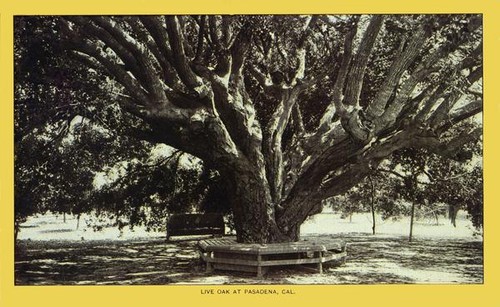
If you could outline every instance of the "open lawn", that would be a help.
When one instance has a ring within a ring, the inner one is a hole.
[[[348,241],[348,257],[345,265],[334,264],[326,268],[323,274],[316,274],[313,268],[292,266],[272,268],[264,278],[258,278],[251,274],[218,271],[206,274],[204,265],[199,258],[195,243],[202,237],[179,237],[166,243],[161,233],[148,234],[136,232],[122,234],[113,239],[109,233],[95,234],[82,239],[67,239],[76,236],[74,228],[69,228],[71,220],[64,224],[58,218],[58,222],[66,227],[62,228],[51,223],[32,222],[27,224],[16,246],[15,265],[15,279],[17,285],[110,285],[151,284],[157,285],[170,284],[378,284],[423,283],[442,284],[483,283],[483,244],[481,238],[473,235],[466,220],[460,220],[456,228],[450,227],[444,219],[439,226],[424,220],[416,225],[414,242],[409,243],[405,234],[404,221],[380,222],[380,234],[370,235],[370,225],[365,215],[360,215],[351,222],[339,219],[336,214],[326,213],[318,216],[303,226],[303,235],[309,237],[330,236]],[[324,228],[329,225],[334,230],[329,233]],[[339,226],[347,232],[339,231]]]

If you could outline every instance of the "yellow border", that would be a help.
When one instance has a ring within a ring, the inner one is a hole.
[[[0,58],[0,125],[1,149],[0,171],[0,307],[25,306],[152,306],[176,306],[180,305],[199,306],[258,306],[266,305],[281,306],[312,304],[319,302],[331,305],[360,306],[499,306],[499,272],[498,247],[499,223],[495,219],[500,216],[497,177],[500,173],[498,157],[499,138],[494,131],[500,131],[498,124],[500,114],[499,79],[500,61],[498,55],[500,48],[500,0],[478,0],[472,1],[442,0],[394,1],[382,0],[311,0],[302,2],[286,0],[273,1],[269,0],[246,1],[228,0],[193,0],[171,1],[161,0],[147,1],[127,0],[114,1],[100,0],[1,0],[0,5],[1,41]],[[13,229],[13,77],[12,15],[69,14],[155,14],[182,14],[191,13],[267,14],[274,13],[439,13],[484,13],[484,64],[485,104],[484,108],[485,222],[485,281],[483,285],[466,286],[462,285],[348,286],[270,286],[265,288],[284,289],[293,288],[296,295],[200,295],[201,289],[234,289],[238,286],[49,286],[14,286]]]

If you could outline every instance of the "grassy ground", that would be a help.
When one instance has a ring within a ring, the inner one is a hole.
[[[329,267],[320,275],[305,267],[279,267],[271,269],[265,277],[259,279],[250,274],[221,272],[205,273],[205,266],[200,262],[196,248],[196,240],[180,240],[166,243],[161,237],[139,240],[105,241],[53,241],[19,240],[15,252],[15,279],[17,285],[94,285],[111,284],[115,285],[144,284],[162,285],[167,284],[357,284],[452,283],[483,283],[483,242],[470,239],[442,238],[417,238],[410,244],[404,236],[350,233],[339,236],[348,243],[348,257],[346,263]]]

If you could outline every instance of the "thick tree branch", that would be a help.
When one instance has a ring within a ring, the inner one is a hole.
[[[213,45],[216,53],[219,53],[224,49],[221,43],[219,36],[220,36],[218,24],[217,16],[213,15],[210,15],[209,17],[208,15],[209,32],[208,32],[210,36],[211,42]]]
[[[230,49],[231,59],[231,77],[233,78],[237,75],[239,79],[242,75],[242,69],[244,65],[248,52],[250,48],[250,44],[252,40],[252,30],[250,26],[244,26],[238,33]]]
[[[422,27],[419,27],[414,34],[405,48],[404,51],[397,55],[395,60],[392,63],[387,76],[377,93],[373,101],[367,108],[367,115],[372,118],[376,118],[383,114],[387,103],[389,99],[395,90],[403,74],[409,66],[409,65],[413,63],[415,59],[418,55],[423,44],[428,36]]]
[[[163,57],[170,63],[174,62],[172,51],[167,43],[168,42],[168,38],[165,27],[163,26],[162,22],[158,16],[140,16],[139,18],[152,37],[159,49]]]
[[[107,55],[94,44],[92,44],[85,40],[80,40],[74,39],[70,44],[70,48],[83,54],[85,54],[93,58],[105,68],[109,75],[111,77],[115,79],[126,88],[139,104],[146,104],[150,103],[147,95],[136,79],[132,78],[122,66],[109,59]]]
[[[344,41],[344,50],[341,65],[338,72],[334,85],[333,90],[333,103],[336,108],[338,114],[341,118],[345,117],[347,113],[343,103],[343,91],[353,56],[353,44],[357,31],[357,20],[355,25],[347,34]]]
[[[273,83],[270,76],[268,74],[266,75],[259,70],[258,68],[253,65],[247,68],[248,70],[255,79],[263,89],[265,92],[269,92],[269,90],[273,88]]]
[[[383,23],[383,16],[375,14],[372,18],[364,34],[356,55],[352,58],[351,51],[355,32],[351,32],[346,35],[343,60],[334,86],[333,95],[333,103],[328,107],[321,120],[318,132],[322,134],[327,130],[335,113],[340,117],[342,125],[346,131],[355,139],[361,142],[368,142],[372,136],[372,127],[371,120],[365,116],[359,107],[359,99],[361,92],[365,70],[370,56],[375,44],[376,39]],[[342,99],[344,84],[345,82],[345,94]]]
[[[462,121],[470,118],[482,112],[483,110],[483,99],[479,99],[471,102],[463,106],[450,114],[446,121],[436,121],[430,125],[436,129],[438,133],[446,131],[458,123]]]
[[[443,83],[436,87],[430,96],[425,95],[419,102],[423,105],[422,109],[416,115],[414,119],[415,122],[422,123],[427,119],[430,114],[436,114],[434,108],[436,107],[439,100],[442,99],[449,100],[445,97],[442,96],[447,89],[449,84]],[[445,105],[445,102],[442,102],[441,105]],[[445,112],[447,113],[449,111],[449,110]]]
[[[207,16],[200,16],[199,27],[197,41],[196,53],[194,61],[196,63],[201,63],[202,61],[205,37],[206,25],[206,20]]]
[[[326,110],[322,116],[316,134],[320,136],[331,129],[332,120],[336,114],[341,118],[346,119],[348,114],[347,110],[343,103],[343,91],[350,64],[353,56],[352,52],[354,39],[356,35],[358,18],[357,20],[356,18],[354,27],[346,34],[344,41],[342,60],[335,81],[332,92],[332,102],[327,106]]]
[[[383,23],[384,19],[384,15],[374,15],[371,19],[359,47],[353,60],[351,66],[347,81],[346,90],[344,100],[344,104],[352,106],[358,106],[365,72],[368,61],[373,49],[375,42]]]
[[[208,95],[207,90],[200,79],[192,70],[184,49],[184,38],[178,17],[169,15],[165,17],[167,27],[168,37],[172,52],[173,64],[180,78],[184,84],[202,98]]]
[[[263,148],[268,157],[267,164],[267,170],[268,180],[272,186],[271,190],[273,193],[273,199],[280,199],[282,196],[282,189],[286,174],[283,173],[283,146],[282,142],[283,135],[290,121],[291,116],[300,94],[313,83],[311,79],[310,82],[304,82],[297,85],[291,89],[283,89],[281,95],[281,99],[271,119],[266,127],[264,135],[264,141]]]
[[[455,137],[450,140],[440,140],[439,138],[431,136],[424,136],[416,135],[413,141],[413,145],[429,150],[429,151],[439,155],[445,157],[460,161],[467,160],[471,158],[472,154],[462,152],[461,150],[464,145],[470,142],[478,140],[482,134],[482,128],[478,127],[471,130],[461,132],[458,136]]]
[[[304,78],[305,71],[306,67],[306,43],[308,38],[312,33],[312,29],[316,23],[318,19],[318,15],[314,15],[311,17],[309,17],[303,29],[302,35],[297,46],[297,57],[298,63],[297,68],[294,73],[293,77],[290,83],[294,87],[298,82]]]
[[[92,22],[87,19],[77,16],[72,17],[68,17],[68,20],[82,27],[84,33],[90,40],[98,38],[105,45],[104,49],[110,48],[123,63],[127,63],[126,68],[124,65],[124,68],[131,71],[133,75],[139,76],[143,76],[143,73],[141,69],[137,60],[131,52],[126,48],[110,33],[101,27],[97,26]],[[144,78],[139,78],[139,80],[144,80]],[[140,84],[145,88],[145,85]]]
[[[152,59],[156,60],[156,63],[160,68],[163,75],[160,79],[168,87],[173,90],[180,91],[182,87],[176,72],[170,63],[172,61],[171,54],[168,56],[163,47],[157,43],[157,41],[154,36],[156,30],[150,25],[151,20],[156,17],[148,16],[140,16],[139,18],[135,16],[124,17],[124,18],[133,30],[136,33],[146,37],[144,42],[147,48],[152,55]],[[161,30],[165,35],[165,29]]]
[[[410,98],[416,86],[430,74],[432,73],[441,71],[442,73],[447,71],[438,66],[438,62],[442,60],[447,59],[453,62],[455,61],[449,58],[454,56],[454,53],[462,44],[467,42],[467,41],[480,26],[480,24],[473,23],[470,30],[471,32],[467,35],[463,35],[457,40],[444,42],[431,53],[425,57],[406,81],[402,85],[394,101],[389,105],[381,116],[375,120],[375,125],[378,132],[395,123],[398,116],[399,116],[406,103]]]
[[[136,72],[135,76],[139,79],[143,79],[143,87],[147,88],[152,97],[156,103],[162,104],[166,103],[167,98],[166,98],[163,87],[152,62],[144,47],[133,38],[114,20],[110,17],[95,16],[91,18],[96,24],[106,30],[120,45],[124,47],[132,54],[140,68],[139,72]],[[129,63],[123,59],[126,66]]]

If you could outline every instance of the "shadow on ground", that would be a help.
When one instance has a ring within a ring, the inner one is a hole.
[[[430,239],[420,239],[410,243],[403,237],[388,237],[359,234],[350,234],[342,237],[348,244],[348,257],[345,264],[335,263],[325,269],[325,274],[317,274],[309,267],[279,267],[271,269],[264,278],[259,279],[250,274],[227,272],[205,273],[204,264],[200,261],[196,247],[197,240],[183,240],[166,242],[162,239],[135,241],[85,241],[79,242],[57,241],[21,241],[17,243],[15,251],[15,285],[130,285],[201,284],[392,284],[423,283],[440,284],[483,283],[483,243],[479,241]]]

